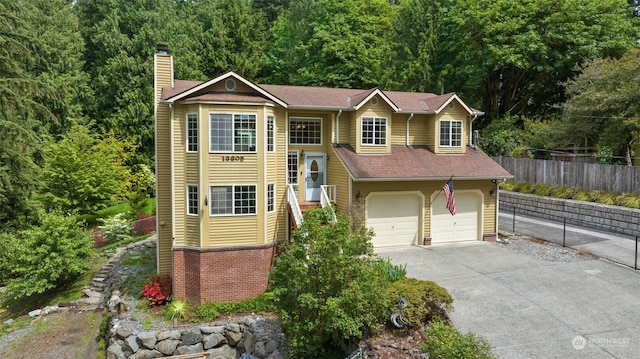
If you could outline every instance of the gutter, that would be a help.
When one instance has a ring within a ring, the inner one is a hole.
[[[409,123],[412,118],[414,115],[413,111],[408,118],[406,124],[406,146],[409,147]]]
[[[338,144],[340,143],[339,132],[339,126],[340,124],[339,119],[343,111],[342,109],[339,109],[339,111],[336,117],[336,139],[335,143]]]
[[[478,113],[474,113],[473,116],[475,116],[471,119],[470,123],[469,138],[469,143],[472,148],[475,149],[476,149],[477,144],[473,143],[473,123],[478,117],[479,116]]]

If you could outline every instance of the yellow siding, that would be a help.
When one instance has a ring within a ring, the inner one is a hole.
[[[209,162],[208,175],[210,184],[257,184],[258,178],[257,173],[258,159],[256,154],[250,153],[245,153],[221,154],[209,154]],[[228,157],[236,157],[242,159],[241,161],[222,161]]]
[[[174,211],[174,230],[175,244],[180,245],[188,244],[185,236],[186,194],[186,169],[185,132],[185,111],[178,107],[174,109],[173,128],[173,141],[174,145],[173,149],[174,173],[173,171]]]
[[[171,174],[171,113],[169,107],[158,103],[162,93],[162,87],[171,87],[172,77],[172,57],[168,55],[161,55],[157,54],[154,58],[155,62],[155,71],[154,98],[156,109],[155,133],[156,151],[156,180],[157,192],[156,196],[157,206],[156,212],[158,244],[157,248],[158,274],[171,274],[172,268],[172,208],[171,187],[172,183]]]
[[[339,128],[339,133],[336,135],[339,137],[337,143],[344,144],[353,143],[351,138],[352,130],[352,113],[347,112],[343,112],[337,120]]]
[[[369,102],[359,110],[357,111],[355,116],[356,128],[355,136],[356,144],[355,148],[357,153],[369,154],[374,153],[378,154],[383,153],[390,153],[391,149],[391,144],[393,136],[393,127],[392,114],[391,110],[384,101],[380,100],[377,106],[372,106]],[[372,145],[363,145],[361,139],[362,127],[362,123],[361,121],[362,117],[378,117],[387,118],[386,146]],[[379,104],[384,103],[384,106]]]
[[[455,104],[453,109],[448,108],[444,109],[441,113],[435,116],[435,144],[434,151],[437,153],[464,153],[466,150],[466,146],[468,142],[469,121],[469,117],[467,113],[461,105],[455,101],[453,101]],[[439,147],[440,125],[440,121],[444,121],[455,120],[462,121],[462,145],[459,147]]]
[[[185,245],[194,246],[199,246],[200,244],[199,231],[200,233],[200,216],[185,216],[185,237],[186,235]]]
[[[336,204],[338,212],[348,215],[349,209],[349,205],[351,201],[349,191],[350,176],[334,151],[330,151],[327,163],[327,185],[336,185]]]
[[[435,115],[427,115],[425,119],[424,124],[426,127],[426,140],[424,144],[428,146],[430,148],[434,150],[437,142],[436,136],[437,132],[436,133]]]
[[[420,114],[418,115],[414,115],[409,122],[409,144],[410,146],[427,144],[428,140],[427,140],[431,127],[429,123],[427,115]],[[406,131],[407,121],[411,115],[409,114],[394,114],[393,118],[392,139],[392,145],[406,145]]]
[[[170,119],[168,107],[158,108],[156,124],[156,143],[157,147],[156,162],[157,190],[156,201],[157,199],[157,207],[156,216],[158,227],[158,272],[162,274],[167,274],[171,273],[172,267],[172,212],[171,189],[171,164],[170,141]]]
[[[256,230],[258,227],[258,220],[257,216],[226,216],[222,217],[212,217],[208,220],[210,224],[208,232],[208,237],[204,238],[203,246],[207,247],[226,246],[239,245],[256,244]]]

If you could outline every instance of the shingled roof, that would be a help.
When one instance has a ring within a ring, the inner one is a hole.
[[[426,146],[393,146],[390,154],[374,154],[358,155],[350,145],[332,145],[335,151],[355,181],[364,180],[370,181],[425,180],[448,179],[452,176],[456,178],[482,179],[511,178],[514,177],[482,151],[477,148],[468,147],[464,154],[436,154]]]
[[[437,113],[452,101],[456,100],[470,113],[481,114],[480,111],[470,108],[454,93],[439,95],[428,93],[389,91],[385,91],[374,88],[366,90],[358,89],[262,84],[254,84],[234,73],[231,72],[206,82],[198,81],[175,80],[172,88],[163,88],[162,99],[166,101],[196,101],[201,100],[239,102],[264,102],[277,103],[287,108],[340,110],[349,111],[356,110],[373,95],[379,95],[395,112],[410,113]],[[251,93],[206,91],[210,85],[230,77],[235,77],[257,91]]]

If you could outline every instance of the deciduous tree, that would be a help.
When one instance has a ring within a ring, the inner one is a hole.
[[[631,166],[631,157],[633,148],[638,146],[640,138],[640,75],[640,49],[630,49],[621,59],[600,58],[587,62],[581,69],[581,74],[574,79],[566,83],[567,93],[569,97],[563,107],[563,111],[565,127],[563,133],[568,141],[584,146],[598,146],[611,148],[614,152],[625,156],[627,164]]]
[[[130,169],[126,165],[128,159],[134,155],[135,145],[129,141],[118,138],[112,133],[100,135],[90,133],[87,127],[76,125],[57,142],[49,145],[45,150],[45,160],[42,178],[44,192],[42,196],[47,208],[75,214],[88,214],[126,198],[130,187],[131,175]]]
[[[635,35],[634,20],[628,8],[618,0],[587,1],[577,0],[549,0],[527,1],[497,0],[457,0],[445,15],[447,23],[442,42],[447,58],[439,66],[451,65],[455,71],[448,74],[443,86],[461,93],[475,105],[483,109],[491,119],[507,114],[540,113],[564,101],[564,92],[560,84],[576,75],[575,66],[589,59],[600,57],[618,57],[635,45]]]

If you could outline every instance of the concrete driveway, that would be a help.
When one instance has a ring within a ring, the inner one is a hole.
[[[494,353],[501,358],[640,358],[640,272],[599,259],[565,263],[548,261],[513,252],[498,243],[478,242],[463,243],[376,250],[380,256],[388,257],[396,264],[406,264],[408,276],[433,281],[448,289],[454,298],[453,324],[463,332],[471,331],[488,339],[494,347]]]

